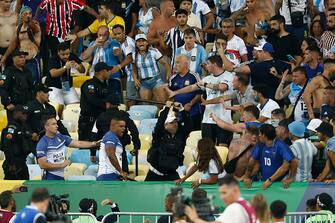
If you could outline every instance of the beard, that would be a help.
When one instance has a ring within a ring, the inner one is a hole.
[[[277,34],[281,31],[278,29],[271,29],[271,33],[276,34]]]

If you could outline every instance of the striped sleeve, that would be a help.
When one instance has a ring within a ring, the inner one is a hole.
[[[71,3],[74,11],[75,10],[83,10],[84,9],[84,5],[82,4],[78,1],[72,0]]]
[[[40,3],[39,7],[43,10],[45,10],[50,2],[48,1],[50,0],[44,0]]]
[[[172,34],[173,32],[173,28],[169,30],[167,34],[166,40],[165,41],[166,45],[171,46],[171,38],[173,37],[170,37],[174,34]]]

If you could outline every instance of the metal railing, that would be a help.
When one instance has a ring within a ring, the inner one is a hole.
[[[303,223],[307,221],[308,219],[308,223],[333,223],[333,216],[331,212],[327,213],[323,212],[290,212],[286,215],[285,219],[285,223]]]
[[[157,223],[159,218],[163,216],[167,216],[168,220],[168,223],[172,223],[172,215],[173,214],[164,212],[165,213],[160,213],[156,212],[152,213],[146,212],[111,212],[104,216],[104,217],[101,222],[102,223],[108,223],[107,221],[110,217],[114,215],[117,223],[141,223],[139,222],[146,223]]]
[[[66,215],[71,222],[80,223],[88,223],[86,222],[93,223],[97,223],[96,217],[93,215],[89,213],[67,213]]]

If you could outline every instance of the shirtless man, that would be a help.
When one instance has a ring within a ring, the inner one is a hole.
[[[335,78],[335,61],[330,59],[328,59],[324,61],[324,71],[321,75],[315,76],[307,86],[303,94],[303,96],[305,103],[306,104],[309,117],[310,120],[315,118],[315,116],[314,111],[315,111],[319,112],[323,102],[323,98],[324,92],[326,87],[331,86]]]
[[[11,12],[10,8],[11,4],[11,0],[0,0],[0,34],[1,32],[0,39],[0,58],[4,54],[9,45],[16,27],[17,23],[17,15],[13,12]]]
[[[4,64],[9,56],[13,51],[14,49],[19,48],[20,51],[27,52],[28,54],[26,57],[26,67],[32,72],[34,82],[39,81],[40,77],[40,64],[38,55],[39,53],[39,48],[41,41],[41,32],[40,27],[38,22],[32,19],[32,9],[27,6],[22,6],[20,12],[20,23],[16,30],[14,31],[12,39],[8,48],[5,53],[1,59],[1,63]]]
[[[149,43],[151,44],[159,50],[163,55],[167,55],[167,53],[164,49],[163,44],[162,46],[161,41],[165,42],[165,37],[168,31],[172,28],[176,26],[177,26],[177,22],[173,14],[175,10],[174,4],[173,1],[169,0],[163,0],[160,5],[161,15],[153,21],[150,27],[149,26],[148,39]]]

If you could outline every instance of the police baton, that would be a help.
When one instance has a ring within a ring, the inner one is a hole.
[[[126,98],[126,100],[131,101],[141,102],[145,103],[154,104],[160,105],[164,105],[167,103],[158,101],[150,100],[135,98]]]

